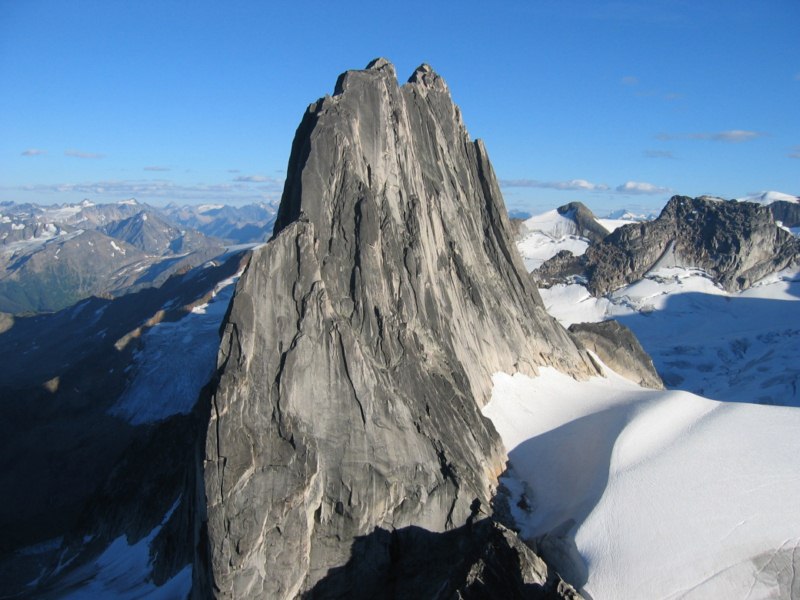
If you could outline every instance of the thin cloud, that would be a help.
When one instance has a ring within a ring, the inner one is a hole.
[[[528,179],[518,179],[514,180],[500,180],[499,182],[501,187],[510,188],[518,187],[523,188],[536,188],[577,191],[607,191],[609,186],[602,184],[597,184],[581,179],[575,179],[567,181],[543,181]]]
[[[639,81],[637,77],[633,76],[625,76],[621,78],[621,83],[624,85],[629,86],[633,86],[638,85]]]
[[[241,201],[261,201],[278,199],[282,191],[282,182],[272,181],[256,186],[248,185],[247,183],[177,184],[171,181],[162,180],[110,180],[76,183],[39,184],[7,189],[11,189],[42,194],[70,194],[86,196],[99,196],[128,198],[135,197],[143,201],[154,200],[212,201],[218,202]]]
[[[800,159],[800,146],[795,146],[792,150],[787,156],[790,158],[796,159]]]
[[[241,172],[239,169],[228,169],[228,171],[226,172],[233,174],[237,174]]]
[[[68,150],[65,150],[64,155],[70,157],[85,159],[102,159],[106,155],[97,153],[87,152],[71,149]]]
[[[145,171],[162,172],[166,172],[171,171],[171,168],[167,167],[159,166],[145,166],[143,170]]]
[[[794,76],[794,80],[799,81],[800,81],[800,72],[797,72]]]
[[[256,183],[275,182],[276,180],[272,178],[261,175],[252,175],[248,176],[239,176],[235,177],[233,181],[243,183]]]
[[[661,133],[657,135],[657,139],[664,141],[683,140],[703,140],[727,143],[741,143],[751,141],[769,135],[763,132],[744,130],[728,130],[719,132],[703,132],[683,134],[677,134]]]
[[[648,158],[665,159],[675,159],[675,157],[671,151],[665,150],[645,150],[643,153],[644,157]]]
[[[665,194],[671,191],[669,188],[657,186],[651,183],[643,182],[629,181],[616,187],[616,191],[623,194],[634,194],[638,195],[645,194]]]
[[[32,148],[24,150],[21,154],[23,156],[29,157],[36,156],[45,155],[47,152],[44,150]]]

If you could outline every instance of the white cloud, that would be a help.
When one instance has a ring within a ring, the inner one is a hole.
[[[43,155],[47,153],[45,152],[47,151],[39,149],[32,148],[24,150],[21,154],[23,156],[27,156],[29,157]]]
[[[718,132],[703,132],[683,134],[674,134],[662,133],[655,137],[663,141],[680,140],[705,140],[729,143],[740,143],[754,140],[768,135],[763,132],[744,130],[726,130]]]
[[[248,176],[238,176],[233,179],[233,181],[243,183],[270,183],[279,181],[273,178],[261,175],[250,175]]]
[[[609,189],[609,186],[602,184],[597,184],[581,179],[575,179],[567,181],[543,181],[528,179],[519,179],[515,180],[499,180],[501,187],[511,188],[509,187],[538,188],[579,191],[605,191]]]
[[[65,150],[64,155],[70,157],[85,159],[100,159],[105,157],[105,155],[97,153],[87,152],[71,149]]]
[[[712,134],[709,139],[731,143],[737,143],[749,141],[764,136],[765,134],[761,132],[742,130],[730,130]]]
[[[671,189],[657,186],[651,183],[631,181],[628,181],[621,185],[617,186],[616,191],[623,194],[663,194],[670,193]]]
[[[74,194],[82,197],[91,196],[112,198],[116,197],[125,198],[135,197],[141,201],[158,200],[178,200],[212,202],[261,201],[278,199],[282,191],[282,181],[273,180],[254,186],[247,183],[178,184],[163,180],[107,180],[90,182],[72,183],[39,184],[5,189],[30,192],[40,194]]]

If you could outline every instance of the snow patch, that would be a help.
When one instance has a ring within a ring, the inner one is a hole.
[[[578,227],[573,219],[574,211],[570,211],[562,215],[556,209],[530,218],[523,222],[527,234],[517,243],[517,247],[529,272],[535,269],[562,250],[567,250],[577,256],[583,255],[589,245],[589,240],[578,235]]]
[[[800,197],[776,191],[767,191],[753,194],[735,200],[738,202],[752,202],[764,205],[768,205],[778,201],[782,201],[792,203],[800,203]]]
[[[583,588],[595,598],[615,598],[668,597],[734,598],[749,588],[753,597],[772,597],[779,592],[780,580],[791,580],[793,554],[800,546],[796,506],[800,483],[795,461],[800,452],[800,411],[791,408],[715,402],[686,392],[645,390],[609,371],[609,377],[579,382],[550,368],[542,368],[539,378],[495,374],[492,401],[482,410],[497,428],[508,451],[512,469],[505,481],[513,493],[528,489],[526,504],[530,511],[514,510],[523,537],[530,538],[558,529],[576,548],[583,562],[574,571],[586,573]]]
[[[130,544],[126,536],[122,535],[113,541],[100,556],[91,563],[78,569],[67,577],[64,582],[67,586],[82,583],[82,587],[64,596],[65,600],[84,600],[112,597],[121,600],[131,600],[140,598],[161,599],[186,598],[191,590],[192,580],[192,564],[187,565],[172,578],[160,587],[151,582],[152,562],[150,554],[150,545],[178,507],[181,498],[179,497],[170,508],[160,523],[146,536],[134,544]]]
[[[209,380],[215,368],[219,341],[219,326],[223,319],[234,290],[238,274],[217,284],[208,303],[195,307],[180,320],[172,322],[162,322],[149,329],[141,338],[142,349],[137,352],[132,370],[133,380],[122,396],[109,412],[135,425],[157,422],[178,414],[187,414],[193,409],[202,388]]]

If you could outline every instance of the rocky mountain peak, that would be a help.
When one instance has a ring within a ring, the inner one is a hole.
[[[385,58],[379,57],[374,59],[367,65],[366,69],[369,70],[385,71],[389,72],[394,75],[396,80],[396,71],[394,65],[389,61]]]
[[[728,201],[707,196],[696,198],[673,196],[655,220],[627,225],[617,229],[598,243],[591,246],[581,258],[560,254],[543,264],[535,276],[542,282],[553,283],[575,274],[582,274],[588,278],[587,287],[594,295],[602,295],[641,278],[649,271],[666,267],[686,267],[702,269],[719,285],[730,292],[745,289],[764,277],[800,262],[800,241],[776,225],[774,216],[769,207],[749,202]]]
[[[445,85],[427,68],[420,69],[409,84],[399,87],[388,62],[377,60],[367,70],[347,72],[338,79],[336,95],[311,104],[296,132],[272,241],[254,252],[250,265],[239,282],[224,328],[206,448],[205,473],[212,577],[218,597],[292,597],[313,589],[332,596],[355,593],[337,586],[369,577],[379,583],[392,569],[392,539],[379,532],[414,527],[433,533],[456,529],[490,511],[491,497],[506,459],[499,438],[478,408],[490,398],[492,374],[498,371],[536,373],[538,365],[551,365],[580,378],[596,372],[563,328],[548,316],[514,246],[500,191],[484,145],[469,139]],[[347,563],[353,574],[344,582],[326,576]]]
[[[425,89],[429,89],[445,92],[449,94],[448,88],[444,79],[437,74],[429,64],[423,63],[414,71],[408,80],[408,83],[417,85]]]

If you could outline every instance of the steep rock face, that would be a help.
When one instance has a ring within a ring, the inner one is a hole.
[[[676,196],[670,200],[657,219],[653,221],[627,225],[616,230],[598,244],[591,246],[583,256],[572,260],[564,256],[556,257],[558,264],[545,263],[535,278],[553,283],[562,273],[565,277],[580,271],[588,277],[587,288],[597,297],[639,279],[648,271],[658,267],[685,266],[699,268],[708,272],[716,282],[729,291],[745,289],[765,276],[796,263],[800,254],[800,242],[788,232],[777,227],[768,208],[749,202],[728,202],[707,197],[695,198]]]
[[[779,200],[768,205],[769,209],[776,221],[780,221],[785,227],[800,227],[800,201],[794,202]]]
[[[565,331],[547,314],[515,251],[498,186],[482,143],[470,140],[443,80],[424,64],[399,88],[393,66],[379,58],[362,71],[349,71],[338,79],[335,94],[310,105],[296,134],[273,240],[255,253],[237,288],[224,329],[219,359],[220,379],[212,400],[205,470],[213,593],[219,597],[291,597],[310,590],[333,568],[347,564],[355,538],[414,525],[434,533],[457,527],[489,509],[492,491],[505,459],[499,437],[478,408],[489,399],[493,371],[536,373],[536,365],[552,365],[579,377],[595,372]]]
[[[570,326],[568,331],[580,346],[595,353],[606,364],[619,374],[644,387],[655,389],[664,389],[664,385],[653,364],[652,360],[633,333],[629,328],[613,320],[596,323],[577,323]]]

